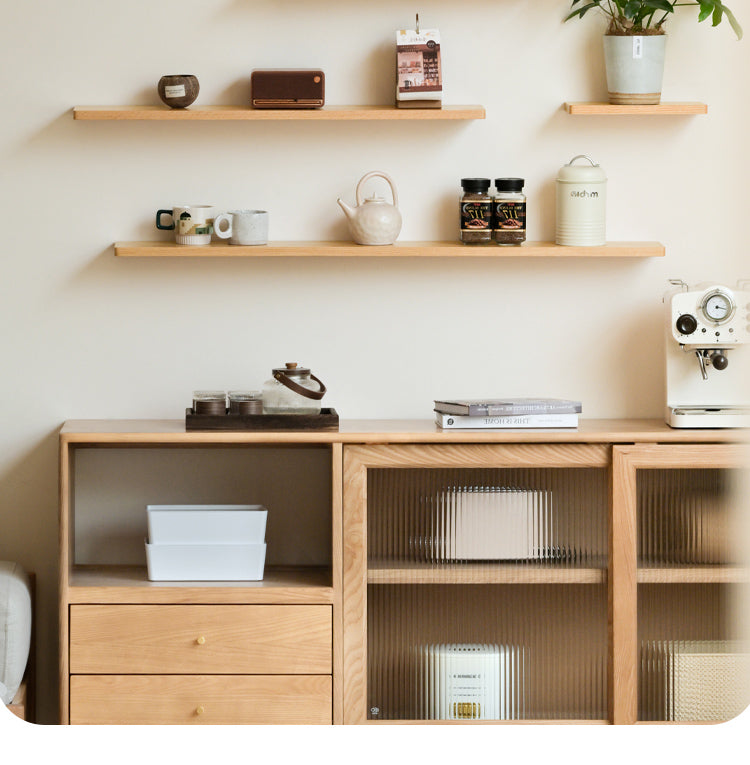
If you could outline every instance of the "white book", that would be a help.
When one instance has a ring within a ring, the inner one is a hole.
[[[539,428],[573,428],[578,427],[578,413],[550,414],[537,414],[498,416],[472,416],[447,414],[436,412],[436,424],[445,429],[479,429],[484,428],[488,429]]]

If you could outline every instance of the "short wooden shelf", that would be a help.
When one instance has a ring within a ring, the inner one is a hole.
[[[521,563],[517,564],[497,563],[426,564],[392,563],[383,562],[368,565],[367,580],[369,584],[579,584],[602,584],[606,582],[606,570],[602,568],[588,568],[537,563]]]
[[[122,257],[349,257],[487,257],[495,258],[518,257],[575,257],[598,258],[624,257],[631,258],[662,257],[666,254],[664,245],[657,242],[612,242],[601,246],[585,247],[561,246],[551,242],[527,242],[517,247],[502,247],[498,245],[465,245],[457,241],[397,242],[393,245],[369,246],[358,245],[350,241],[298,241],[274,242],[259,246],[234,246],[217,242],[202,246],[177,245],[172,241],[155,242],[149,241],[115,242],[114,247],[115,256]]]
[[[97,565],[93,566],[75,566],[71,574],[68,591],[68,602],[72,604],[101,603],[172,604],[176,603],[209,604],[333,604],[333,589],[330,569],[323,567],[266,567],[263,581],[198,582],[192,581],[169,582],[148,580],[146,566]]]
[[[603,102],[565,102],[564,107],[569,114],[576,115],[665,115],[680,116],[703,115],[708,113],[708,105],[698,102],[665,102],[655,105],[615,105]]]
[[[182,121],[266,121],[270,120],[305,121],[397,120],[404,121],[425,120],[432,121],[485,119],[485,107],[478,105],[446,105],[439,109],[398,108],[393,105],[326,106],[320,109],[283,109],[277,110],[255,109],[249,106],[236,105],[222,106],[193,106],[183,109],[172,109],[163,105],[133,105],[129,106],[77,106],[73,108],[73,116],[75,120],[111,121],[115,120]]]
[[[750,582],[750,572],[747,568],[739,566],[701,565],[688,566],[675,567],[649,567],[639,568],[637,572],[637,582],[647,584],[725,584]]]

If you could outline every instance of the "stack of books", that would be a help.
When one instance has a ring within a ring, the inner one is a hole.
[[[504,399],[471,399],[435,400],[436,423],[442,428],[574,428],[578,426],[578,415],[582,410],[581,402],[563,399],[533,398],[508,398]]]

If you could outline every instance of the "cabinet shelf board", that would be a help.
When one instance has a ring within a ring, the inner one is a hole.
[[[325,567],[266,567],[263,581],[200,582],[192,581],[169,582],[148,580],[146,566],[104,565],[73,567],[67,594],[67,603],[125,603],[154,604],[164,603],[215,604],[333,604],[333,592],[330,569]]]
[[[361,105],[327,106],[317,109],[255,109],[249,106],[235,105],[192,106],[184,109],[172,109],[163,105],[130,105],[126,106],[77,106],[73,108],[74,120],[111,121],[115,120],[164,121],[266,121],[270,120],[299,121],[340,121],[391,120],[432,121],[485,119],[485,108],[480,105],[446,105],[441,108],[398,108],[394,105]]]
[[[637,582],[647,584],[714,584],[745,583],[750,582],[750,572],[747,568],[739,566],[705,565],[667,567],[639,568],[637,572]]]
[[[662,257],[666,254],[664,245],[657,242],[611,242],[601,246],[581,247],[557,245],[553,242],[528,242],[516,247],[502,247],[497,245],[469,246],[456,241],[433,241],[397,242],[392,245],[358,245],[350,241],[299,241],[271,242],[267,245],[253,246],[231,245],[217,242],[202,246],[177,245],[174,241],[135,241],[131,242],[116,242],[113,249],[117,257],[438,257],[461,258],[485,257],[494,258],[517,257],[574,257],[597,258],[624,257],[631,258]]]
[[[586,568],[568,567],[537,563],[510,564],[506,563],[483,563],[439,564],[380,563],[369,566],[367,576],[368,584],[570,584],[602,584],[606,582],[606,571],[602,568]]]
[[[564,107],[569,114],[576,115],[661,115],[680,116],[703,115],[708,113],[708,105],[698,102],[664,102],[654,105],[617,105],[604,102],[565,102]]]

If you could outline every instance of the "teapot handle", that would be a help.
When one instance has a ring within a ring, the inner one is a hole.
[[[311,373],[309,377],[319,385],[319,391],[308,389],[291,380],[283,371],[279,371],[272,374],[277,381],[293,391],[304,397],[316,400],[321,400],[327,391],[326,387],[321,380]]]
[[[362,204],[361,188],[367,180],[373,177],[381,177],[385,179],[390,186],[392,194],[394,207],[398,207],[398,203],[397,192],[393,181],[390,176],[383,172],[377,171],[370,171],[362,177],[357,185],[355,194],[356,196],[356,203],[358,207]]]

